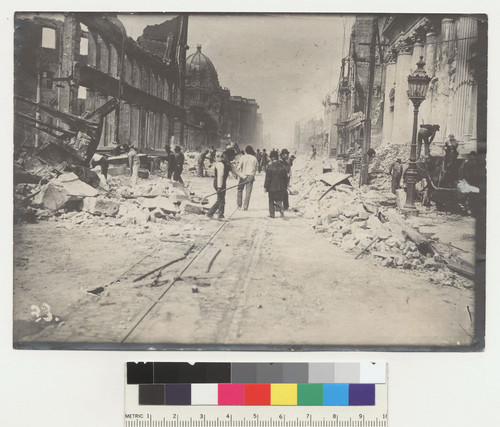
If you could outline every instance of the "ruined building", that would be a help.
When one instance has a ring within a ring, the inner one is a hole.
[[[114,14],[68,13],[63,15],[41,14],[15,14],[15,94],[51,107],[57,110],[78,116],[94,111],[113,97],[120,101],[118,108],[106,117],[99,146],[110,146],[114,144],[132,144],[142,149],[160,149],[174,137],[175,143],[183,143],[186,113],[183,107],[185,54],[187,38],[187,16],[182,15],[172,21],[163,35],[169,40],[168,48],[160,53],[153,50],[154,39],[149,40],[146,33],[140,44],[129,38],[123,25]],[[15,131],[15,143],[28,145],[39,144],[48,136],[16,122]],[[52,119],[41,112],[38,117],[43,123]]]
[[[295,128],[293,150],[303,154],[307,154],[311,153],[313,145],[315,148],[318,155],[327,156],[329,155],[329,148],[327,131],[324,128],[325,123],[323,118],[309,117],[295,123]]]
[[[363,144],[365,127],[369,80],[369,67],[370,47],[374,19],[378,27],[378,35],[375,50],[375,65],[371,109],[371,147],[376,149],[381,143],[400,144],[410,144],[412,137],[413,115],[413,105],[407,94],[408,88],[408,76],[417,68],[416,64],[422,55],[425,63],[425,70],[431,79],[426,98],[419,108],[419,123],[440,124],[440,129],[434,140],[435,154],[440,153],[441,146],[452,134],[459,141],[459,152],[464,154],[480,150],[486,138],[487,48],[487,17],[480,15],[422,15],[402,14],[397,15],[357,15],[351,32],[349,54],[342,61],[338,88],[323,99],[325,123],[325,132],[328,136],[329,152],[333,156],[355,150]]]
[[[202,51],[202,47],[198,44],[197,51],[186,58],[186,106],[188,113],[188,137],[189,145],[193,148],[215,145],[217,147],[226,142],[233,141],[243,147],[249,144],[256,146],[261,145],[262,137],[262,117],[257,113],[259,106],[254,99],[249,99],[238,96],[232,96],[229,89],[221,87],[216,69],[211,60]]]
[[[357,16],[351,32],[348,56],[342,59],[340,76],[337,92],[338,96],[337,101],[338,106],[337,119],[337,145],[336,154],[343,154],[352,149],[356,150],[363,143],[364,137],[369,84],[369,77],[370,43],[372,38],[373,16],[367,15]],[[379,56],[375,61],[375,66],[371,106],[371,144],[374,148],[380,144],[382,135],[382,119],[383,79],[381,63]]]
[[[411,138],[413,106],[407,95],[408,86],[407,77],[415,68],[421,55],[425,63],[425,69],[431,80],[426,98],[419,108],[419,123],[440,124],[440,129],[434,141],[439,143],[447,140],[449,134],[453,134],[459,142],[459,152],[466,153],[477,150],[477,142],[485,143],[486,139],[486,83],[487,61],[487,22],[485,16],[465,15],[392,15],[386,20],[381,33],[387,46],[387,52],[384,59],[385,77],[385,100],[383,141],[393,143],[409,143]]]

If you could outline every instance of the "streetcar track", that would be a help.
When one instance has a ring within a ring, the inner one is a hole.
[[[170,284],[160,295],[147,309],[137,322],[131,327],[125,336],[120,342],[124,343],[137,328],[146,318],[156,306],[160,301],[189,268],[193,263],[208,246],[212,244],[212,241],[217,235],[228,223],[228,221],[224,221],[211,236],[210,238],[201,248],[187,264],[182,270],[179,274],[177,274]],[[235,209],[228,218],[229,219],[233,216],[237,209]]]

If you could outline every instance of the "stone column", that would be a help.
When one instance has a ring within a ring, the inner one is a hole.
[[[109,146],[113,141],[117,141],[119,139],[118,130],[120,123],[120,116],[123,103],[114,111],[108,115],[108,121],[110,132],[108,136],[109,139],[108,144]],[[119,59],[117,50],[114,44],[110,43],[108,45],[108,71],[109,75],[115,78],[118,78],[119,70]],[[117,93],[113,95],[118,98],[119,94]]]
[[[93,31],[89,29],[88,34],[88,57],[87,55],[88,65],[91,67],[96,68],[97,64],[97,34]]]
[[[454,132],[452,123],[453,99],[454,94],[450,87],[452,87],[455,76],[455,67],[453,59],[455,55],[456,25],[452,18],[444,18],[441,23],[441,34],[443,42],[441,49],[441,57],[439,73],[439,79],[438,98],[443,120],[443,124],[441,128],[442,133],[445,137],[449,134]]]
[[[139,146],[140,134],[141,119],[140,114],[140,108],[135,105],[131,105],[131,123],[130,138],[128,144],[137,147]]]
[[[413,46],[403,41],[396,46],[397,52],[397,57],[395,81],[395,96],[393,126],[391,142],[398,144],[409,144],[411,140],[411,129],[412,119],[411,121],[412,106],[407,94],[408,88],[408,76],[412,68],[412,58]]]
[[[61,57],[60,74],[58,77],[66,78],[72,75],[75,58],[78,53],[77,34],[80,30],[80,26],[74,15],[68,12],[65,16],[62,31],[62,36]],[[78,93],[78,86],[68,83],[64,83],[59,93],[59,108],[61,111],[73,114],[76,113]]]
[[[384,101],[383,124],[383,130],[382,143],[392,142],[392,133],[394,121],[393,122],[394,115],[394,111],[391,107],[390,96],[391,90],[395,89],[396,77],[396,59],[391,51],[386,58],[385,69],[385,88]]]
[[[431,82],[428,89],[427,98],[420,107],[420,115],[426,122],[434,122],[442,126],[442,123],[439,123],[439,119],[438,112],[433,109],[436,100],[435,95],[436,59],[437,33],[434,27],[431,24],[427,29],[425,44],[424,60],[426,64],[425,69],[429,77],[431,77]]]
[[[458,19],[457,32],[456,75],[455,78],[455,93],[453,105],[453,128],[455,136],[459,141],[470,141],[472,137],[473,122],[477,119],[476,114],[472,107],[475,101],[473,101],[473,86],[476,84],[471,77],[471,70],[469,65],[469,61],[471,54],[471,46],[477,35],[477,20],[469,16],[463,16]]]

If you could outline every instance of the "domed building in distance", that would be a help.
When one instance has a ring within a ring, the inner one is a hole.
[[[209,57],[202,53],[202,47],[198,44],[196,52],[186,58],[186,88],[185,107],[187,111],[187,146],[191,149],[200,149],[213,146],[220,147],[231,141],[236,142],[241,148],[247,145],[260,146],[262,141],[262,120],[261,115],[257,113],[259,106],[255,100],[231,95],[229,89],[221,87],[216,69]]]

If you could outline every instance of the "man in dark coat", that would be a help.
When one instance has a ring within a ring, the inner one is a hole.
[[[181,150],[180,146],[176,146],[174,150],[175,152],[175,167],[173,177],[174,180],[180,182],[181,184],[185,184],[184,183],[182,179],[181,174],[183,170],[184,160],[184,155]]]
[[[275,216],[275,208],[277,208],[280,212],[281,217],[284,217],[283,198],[284,191],[286,191],[288,182],[287,172],[282,162],[280,162],[278,152],[273,150],[270,154],[271,163],[267,166],[264,185],[265,191],[268,191],[269,203],[269,217],[274,218]]]
[[[174,173],[176,164],[176,159],[175,155],[171,150],[170,146],[166,144],[165,149],[167,156],[167,164],[168,162],[167,175],[169,179],[171,179]]]
[[[389,170],[389,174],[392,176],[391,185],[391,190],[394,195],[396,191],[396,190],[400,188],[400,183],[403,172],[403,168],[402,164],[401,159],[398,158],[391,166]]]

